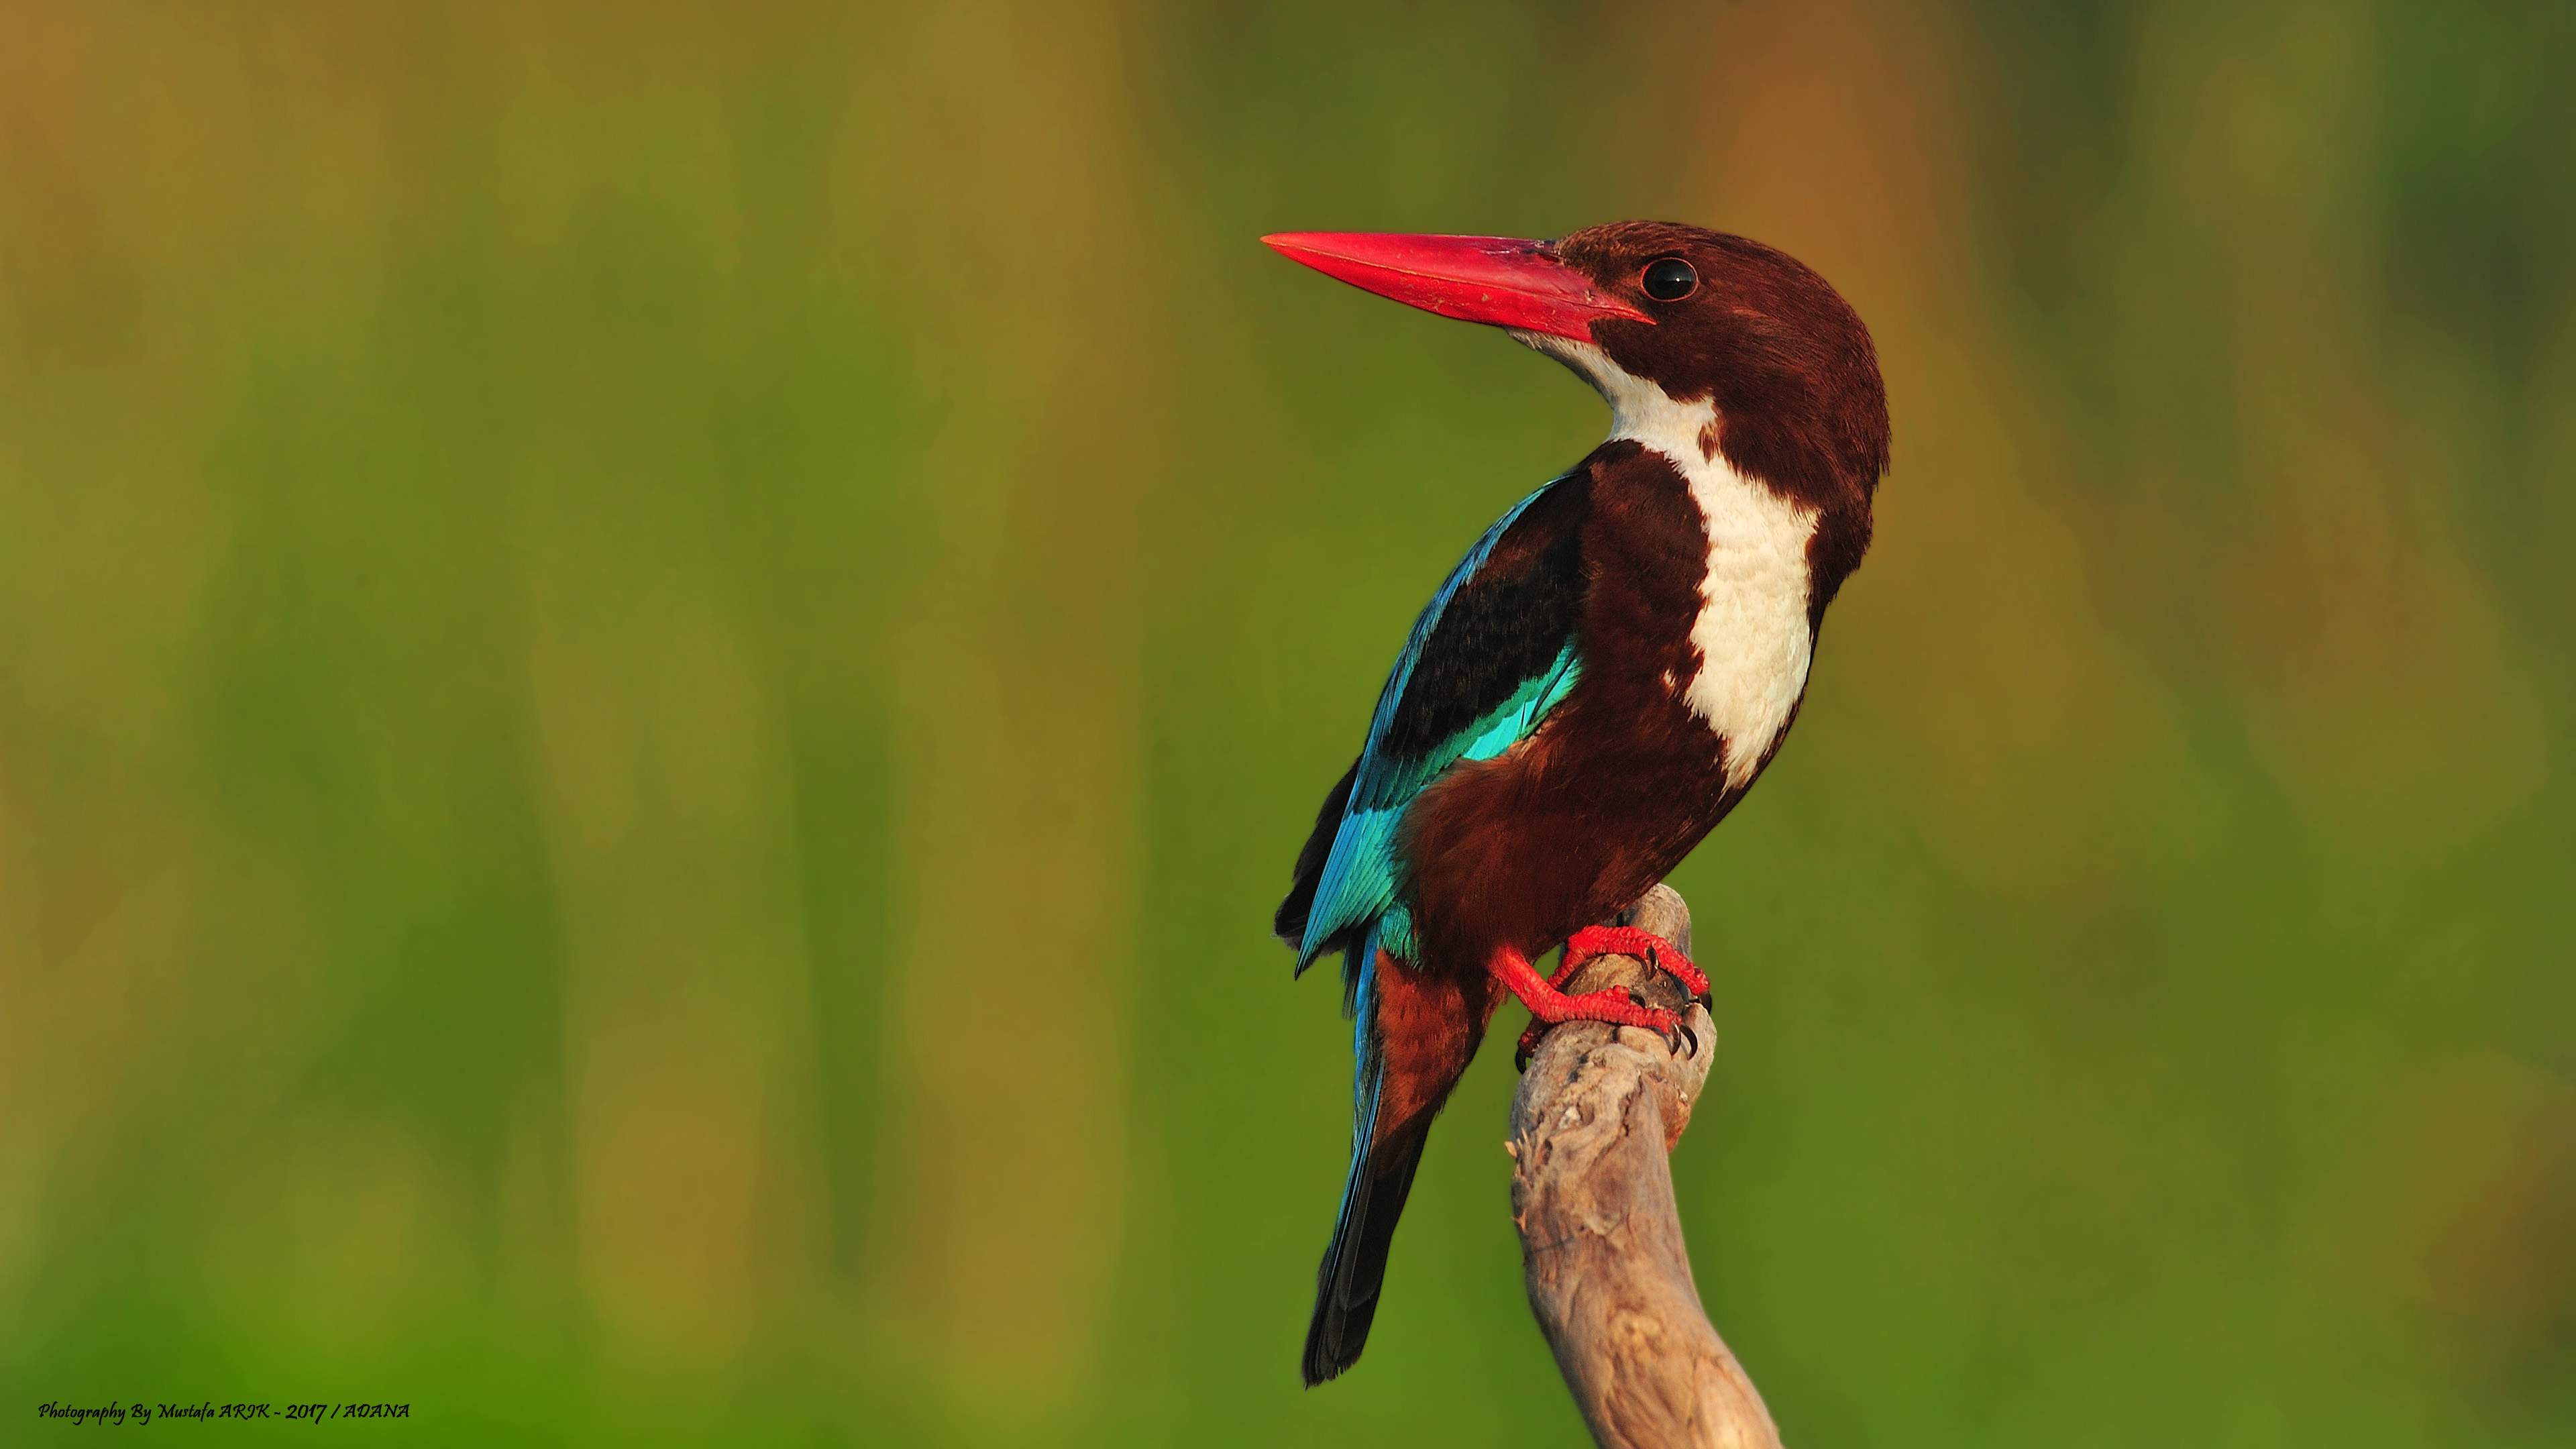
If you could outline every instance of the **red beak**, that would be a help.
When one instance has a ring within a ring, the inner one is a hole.
[[[1592,342],[1591,323],[1604,317],[1653,323],[1653,319],[1557,259],[1547,242],[1489,237],[1351,233],[1292,233],[1268,235],[1261,240],[1283,255],[1360,288],[1443,316]]]

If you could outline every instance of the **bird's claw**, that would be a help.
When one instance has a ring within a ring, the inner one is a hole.
[[[1640,928],[1597,926],[1578,931],[1565,944],[1564,964],[1549,984],[1562,986],[1582,964],[1605,955],[1629,955],[1653,970],[1671,976],[1681,983],[1690,999],[1707,1000],[1711,987],[1707,977],[1685,952],[1666,940]]]
[[[1694,1028],[1675,1013],[1665,1026],[1651,1028],[1676,1059],[1689,1060],[1698,1056],[1700,1044]],[[1525,1072],[1538,1046],[1555,1023],[1533,1021],[1516,1042],[1514,1061],[1516,1073]],[[1617,1028],[1614,1023],[1612,1036],[1615,1041]]]
[[[1543,1038],[1550,1024],[1534,1020],[1518,1039],[1515,1050],[1515,1073],[1525,1072],[1538,1044]]]
[[[1695,1031],[1688,1023],[1677,1018],[1663,1038],[1668,1049],[1677,1059],[1687,1060],[1695,1058],[1700,1047]],[[1687,1049],[1681,1043],[1687,1043]]]

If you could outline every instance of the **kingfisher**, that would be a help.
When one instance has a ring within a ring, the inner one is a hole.
[[[1614,991],[1570,995],[1559,989],[1586,959],[1613,952],[1649,957],[1703,996],[1707,979],[1674,945],[1631,928],[1601,926],[1668,874],[1744,797],[1779,749],[1803,702],[1822,615],[1870,545],[1873,495],[1889,464],[1890,426],[1873,341],[1857,313],[1823,277],[1779,250],[1743,237],[1670,222],[1630,221],[1593,226],[1552,241],[1441,235],[1285,232],[1262,239],[1285,256],[1364,290],[1451,318],[1498,327],[1584,378],[1612,408],[1610,436],[1579,463],[1512,506],[1468,550],[1418,617],[1381,691],[1357,760],[1327,794],[1273,925],[1304,970],[1338,952],[1356,1052],[1354,1145],[1337,1219],[1323,1261],[1301,1368],[1310,1388],[1358,1360],[1378,1304],[1393,1234],[1436,1114],[1466,1069],[1504,996],[1518,996],[1533,1017],[1523,1052],[1550,1023],[1588,1019],[1675,1036],[1677,1016]],[[1531,964],[1562,947],[1553,976]]]

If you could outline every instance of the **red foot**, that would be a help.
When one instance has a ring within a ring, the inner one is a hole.
[[[1498,946],[1487,970],[1524,1002],[1536,1020],[1522,1038],[1518,1058],[1523,1062],[1546,1027],[1571,1020],[1601,1021],[1618,1026],[1634,1026],[1653,1031],[1678,1052],[1685,1031],[1675,1013],[1638,1004],[1623,990],[1609,990],[1569,996],[1541,976],[1516,949]]]
[[[1711,985],[1706,977],[1685,954],[1667,940],[1639,928],[1594,925],[1577,932],[1566,944],[1564,963],[1550,985],[1561,985],[1579,966],[1602,955],[1618,954],[1634,956],[1677,977],[1692,999],[1708,996]]]

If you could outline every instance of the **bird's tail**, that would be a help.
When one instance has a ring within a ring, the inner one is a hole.
[[[1454,986],[1424,977],[1380,952],[1375,928],[1364,938],[1357,987],[1355,1114],[1352,1162],[1333,1234],[1319,1269],[1317,1297],[1303,1356],[1303,1379],[1310,1388],[1344,1372],[1360,1358],[1377,1308],[1393,1236],[1423,1152],[1431,1119],[1461,1074],[1480,1037],[1484,1013]],[[1382,1029],[1381,1006],[1391,995],[1401,999],[1403,1032],[1392,1041]]]

